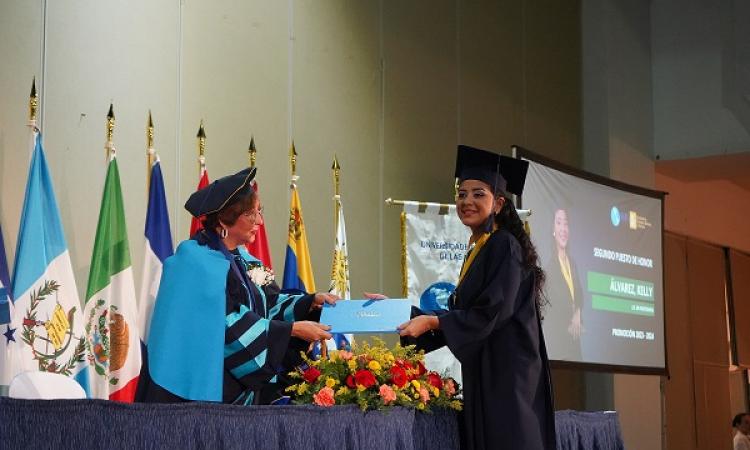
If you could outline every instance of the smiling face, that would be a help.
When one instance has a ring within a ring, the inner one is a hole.
[[[493,201],[493,192],[491,186],[483,181],[468,179],[460,183],[456,199],[457,214],[463,224],[472,229],[473,234],[481,232],[484,225],[492,212],[498,213],[504,202],[504,198],[498,197],[497,201]]]
[[[262,209],[259,198],[256,193],[251,208],[239,214],[234,224],[230,226],[224,225],[227,232],[227,236],[225,240],[225,245],[231,250],[238,246],[254,242],[259,228],[263,224]]]
[[[559,250],[564,250],[567,245],[569,237],[569,231],[567,214],[566,210],[562,209],[555,210],[554,219],[554,227],[553,231],[556,244]]]

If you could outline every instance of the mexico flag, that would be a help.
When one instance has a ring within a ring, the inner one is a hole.
[[[84,314],[90,365],[91,397],[129,402],[133,402],[141,364],[141,356],[138,327],[136,299],[117,162],[112,148],[102,199],[87,288]]]

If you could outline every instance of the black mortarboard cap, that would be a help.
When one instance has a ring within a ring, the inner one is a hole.
[[[233,198],[239,194],[252,191],[251,183],[255,176],[256,172],[256,168],[247,168],[237,173],[226,176],[217,180],[205,187],[193,193],[188,199],[185,204],[185,209],[189,211],[194,217],[199,217],[217,212],[224,208]]]
[[[455,176],[458,180],[474,179],[482,181],[490,185],[494,191],[498,193],[503,192],[521,195],[524,187],[528,166],[528,162],[520,159],[508,157],[491,152],[459,144],[457,154]]]

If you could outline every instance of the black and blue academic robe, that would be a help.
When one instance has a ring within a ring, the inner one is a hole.
[[[416,340],[418,347],[430,351],[446,344],[461,363],[464,401],[463,422],[461,432],[462,448],[476,450],[492,449],[525,450],[552,450],[556,449],[552,389],[547,355],[534,294],[535,276],[522,268],[522,250],[516,239],[507,231],[499,230],[494,232],[478,252],[450,300],[448,311],[439,315],[440,329],[426,333]]]
[[[204,232],[180,244],[174,255],[165,261],[150,328],[146,369],[142,373],[137,396],[140,401],[151,402],[206,401],[244,404],[269,402],[282,394],[283,387],[278,384],[292,368],[290,361],[290,349],[295,339],[291,337],[292,323],[296,320],[316,319],[316,312],[310,313],[313,295],[282,295],[274,282],[260,287],[252,282],[246,272],[247,265],[254,260],[246,251],[227,252],[216,239]]]

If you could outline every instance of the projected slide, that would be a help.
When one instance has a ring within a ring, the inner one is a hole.
[[[665,368],[664,347],[662,261],[662,200],[660,196],[643,195],[580,178],[529,159],[530,163],[522,205],[534,212],[529,219],[532,239],[536,246],[547,277],[546,290],[549,304],[544,312],[543,329],[550,359],[576,362],[648,368]]]

